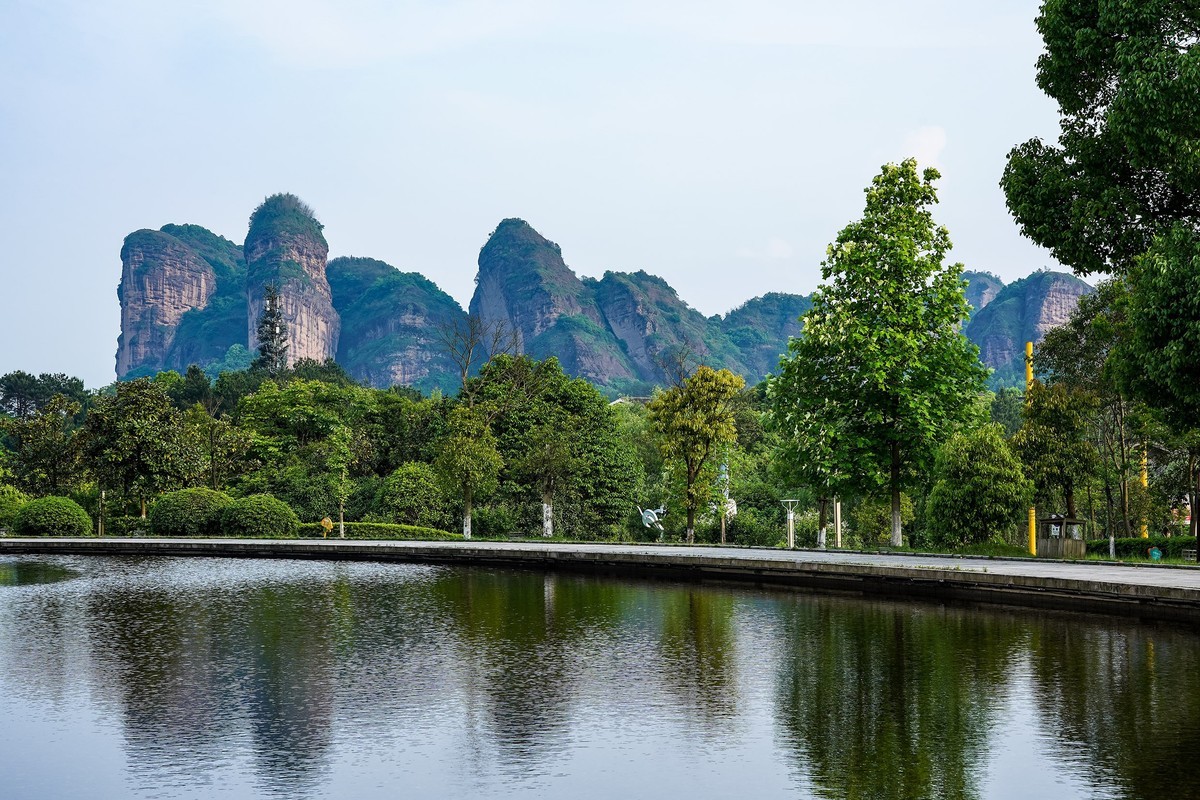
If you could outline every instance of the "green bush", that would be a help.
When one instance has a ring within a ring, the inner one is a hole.
[[[753,547],[777,547],[785,542],[786,528],[781,526],[769,515],[763,514],[752,508],[741,508],[727,526],[727,541],[735,544]]]
[[[221,516],[221,526],[223,535],[233,537],[256,538],[293,538],[298,537],[301,523],[294,511],[285,503],[269,495],[251,495],[234,500],[223,509]]]
[[[118,537],[143,537],[151,535],[149,519],[134,515],[128,516],[117,516],[105,519],[104,526],[104,535]]]
[[[956,434],[943,446],[938,454],[934,471],[934,482],[926,504],[926,541],[936,547],[955,548],[1002,538],[1033,498],[1033,485],[1024,475],[1020,461],[1010,451],[999,425],[991,424],[974,430]]]
[[[11,529],[20,508],[29,502],[29,497],[14,487],[6,485],[0,485],[0,529]]]
[[[421,462],[406,462],[396,469],[378,489],[366,521],[392,523],[429,528],[446,528],[452,524],[451,504],[440,486],[432,466]]]
[[[1157,536],[1146,538],[1135,537],[1115,539],[1115,550],[1117,558],[1147,558],[1149,549],[1156,546],[1165,558],[1183,558],[1182,550],[1196,548],[1196,537],[1188,536],[1176,536],[1168,537]],[[1109,552],[1109,540],[1107,538],[1087,541],[1087,553],[1106,556]]]
[[[417,540],[440,541],[462,540],[461,534],[451,533],[441,530],[416,526],[384,523],[362,522],[345,522],[346,539],[395,540]],[[308,538],[320,538],[325,533],[319,524],[305,524],[303,530],[303,535]],[[338,538],[338,529],[336,521],[327,538]]]
[[[149,523],[151,531],[158,536],[188,537],[221,535],[222,512],[233,500],[225,493],[205,488],[192,488],[163,494],[154,504],[149,513]]]
[[[26,502],[17,513],[13,528],[17,534],[25,536],[92,536],[92,521],[85,510],[69,498],[53,496],[49,496]]]
[[[848,516],[852,535],[860,541],[863,547],[868,548],[889,543],[891,531],[891,501],[889,496],[881,495],[862,499],[853,507]],[[907,528],[915,519],[915,513],[912,501],[906,493],[902,493],[900,498],[901,504],[901,525]]]

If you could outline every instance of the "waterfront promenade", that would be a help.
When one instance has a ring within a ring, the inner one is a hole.
[[[645,544],[592,544],[474,541],[430,542],[415,541],[114,538],[69,539],[0,537],[0,554],[72,554],[366,560],[492,566],[650,576],[686,580],[746,582],[765,586],[796,586],[830,591],[959,600],[1124,614],[1153,619],[1173,619],[1200,623],[1200,568],[1038,560],[828,551],[669,546]]]

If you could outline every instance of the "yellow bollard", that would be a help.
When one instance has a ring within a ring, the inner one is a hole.
[[[1144,448],[1141,463],[1141,482],[1144,490],[1148,491],[1148,453]],[[1148,526],[1144,520],[1140,528],[1141,538],[1149,538]]]
[[[1030,555],[1036,556],[1037,552],[1036,543],[1036,507],[1031,506],[1029,510],[1028,523],[1028,548]],[[1033,344],[1030,340],[1026,345],[1025,351],[1027,399],[1033,385]]]

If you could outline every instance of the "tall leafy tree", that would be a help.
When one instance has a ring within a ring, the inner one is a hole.
[[[253,367],[263,370],[273,377],[280,378],[288,369],[288,326],[284,316],[278,288],[275,284],[267,284],[264,290],[264,302],[263,309],[257,324],[258,354]]]
[[[1174,0],[1115,2],[1108,0],[1046,0],[1036,22],[1046,46],[1037,63],[1037,85],[1059,105],[1061,134],[1056,145],[1033,139],[1011,150],[1001,183],[1010,210],[1026,236],[1049,249],[1058,260],[1081,274],[1100,272],[1125,273],[1156,237],[1178,222],[1195,231],[1200,224],[1200,74],[1200,5]]]
[[[805,315],[803,336],[789,343],[789,354],[782,365],[780,383],[773,390],[775,416],[788,426],[794,455],[815,454],[826,477],[868,492],[882,484],[891,492],[893,546],[902,545],[901,491],[929,468],[937,449],[952,433],[976,417],[987,371],[978,360],[978,349],[961,334],[960,326],[969,313],[960,264],[943,264],[950,242],[948,231],[934,223],[930,207],[938,201],[933,183],[940,175],[931,168],[919,175],[915,158],[885,166],[868,189],[864,216],[841,230],[821,267],[825,283],[814,295],[812,309]]]
[[[148,379],[139,379],[131,382],[118,383],[114,394],[99,398],[89,413],[82,432],[85,457],[100,486],[120,490],[128,498],[139,502],[141,513],[145,517],[147,500],[162,492],[185,487],[196,482],[201,470],[201,460],[194,438],[187,435],[181,412],[175,408],[165,389]]]
[[[694,543],[696,514],[707,498],[702,481],[705,469],[713,467],[713,459],[722,447],[736,442],[735,410],[734,403],[745,384],[743,379],[726,369],[716,370],[702,364],[678,384],[655,395],[648,405],[649,413],[659,435],[660,449],[666,461],[673,462],[682,469],[684,505],[686,516],[686,536],[688,543]]]
[[[504,460],[497,449],[495,437],[480,412],[466,405],[458,405],[450,414],[447,434],[440,443],[434,465],[440,479],[447,490],[461,495],[463,506],[463,538],[471,538],[472,507],[476,496],[495,487]]]
[[[1096,463],[1095,451],[1088,440],[1088,425],[1097,405],[1095,396],[1079,388],[1073,389],[1062,383],[1045,385],[1036,380],[1027,394],[1024,425],[1013,438],[1013,444],[1035,485],[1039,504],[1054,504],[1061,498],[1068,516],[1077,517],[1076,498],[1077,490],[1094,471]]]
[[[82,478],[82,464],[73,419],[79,412],[79,404],[56,393],[38,411],[29,416],[0,419],[0,431],[6,432],[13,450],[8,466],[14,485],[33,495],[65,495],[77,488]]]

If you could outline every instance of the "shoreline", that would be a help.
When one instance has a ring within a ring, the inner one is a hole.
[[[848,594],[967,601],[1003,605],[1118,614],[1145,619],[1200,623],[1200,569],[1079,561],[1057,561],[906,553],[878,554],[856,551],[779,550],[637,544],[571,544],[548,542],[344,540],[288,539],[26,538],[0,538],[0,555],[115,555],[387,561],[538,569],[811,589]]]

